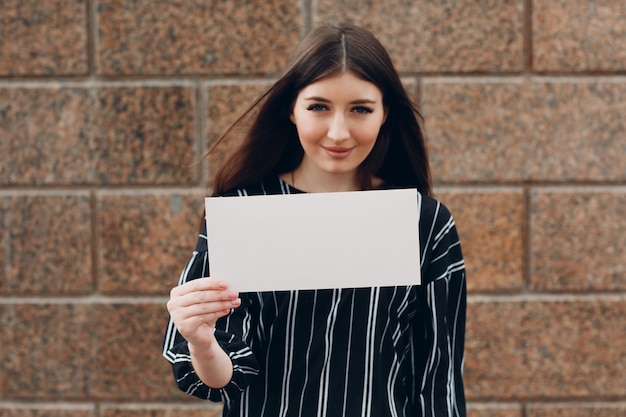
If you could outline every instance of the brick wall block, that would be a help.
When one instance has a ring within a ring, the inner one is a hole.
[[[626,265],[624,261],[626,257],[626,192],[622,189],[596,189],[574,190],[537,190],[532,193],[531,214],[531,286],[537,290],[554,291],[603,291],[626,290]]]
[[[221,405],[209,402],[202,402],[200,405],[194,406],[179,404],[156,408],[147,406],[145,407],[136,407],[132,409],[125,408],[122,406],[116,407],[115,405],[102,407],[101,417],[221,417]]]
[[[86,304],[16,304],[5,306],[0,310],[2,327],[0,329],[0,352],[3,358],[2,385],[3,398],[10,400],[82,400],[86,398],[90,389],[88,380],[93,372],[95,342],[98,340],[93,337],[94,308]]]
[[[591,416],[596,417],[621,417],[626,415],[626,405],[619,403],[614,404],[610,403],[575,403],[571,404],[549,404],[545,405],[537,404],[531,404],[528,408],[528,417],[587,417]]]
[[[194,139],[194,113],[195,99],[193,89],[188,87],[134,87],[73,88],[30,88],[0,89],[0,135],[3,150],[0,154],[0,184],[14,185],[117,184],[184,184],[196,180],[196,170],[190,163],[196,159]]]
[[[97,106],[92,113],[95,119],[96,130],[93,141],[99,157],[96,161],[97,178],[99,183],[130,184],[190,184],[196,179],[195,167],[191,164],[197,160],[194,141],[194,121],[195,93],[191,87],[146,87],[102,88],[99,94]]]
[[[6,408],[0,408],[0,417],[97,417],[92,407],[89,409],[75,409],[78,407],[64,405],[60,405],[56,408],[50,407],[52,406],[42,407],[33,406],[28,408],[26,407],[9,406]]]
[[[59,304],[17,304],[0,308],[0,351],[5,359],[2,369],[2,398],[7,400],[90,401],[98,400],[121,401],[156,401],[187,400],[191,398],[176,388],[170,366],[162,356],[162,340],[168,317],[165,304],[138,303],[134,304],[89,304],[85,303]]]
[[[92,258],[92,244],[90,199],[86,192],[74,195],[18,195],[6,197],[1,199],[6,211],[3,213],[4,239],[5,244],[1,252],[4,256],[0,261],[0,265],[4,267],[0,272],[4,276],[0,281],[0,294],[18,295],[35,294],[48,295],[63,294],[81,294],[89,292],[93,289]]]
[[[423,98],[426,128],[435,176],[440,181],[466,182],[539,181],[618,181],[626,179],[626,167],[622,162],[626,157],[625,139],[626,123],[622,115],[626,113],[626,84],[621,82],[597,82],[591,81],[569,82],[540,80],[525,81],[513,79],[509,82],[468,80],[455,82],[424,81]]]
[[[402,0],[363,2],[354,0],[339,2],[328,0],[319,0],[314,17],[315,23],[350,21],[367,27],[374,32],[390,53],[399,71],[442,72],[475,72],[520,71],[523,67],[523,0],[515,0],[502,2],[490,1],[443,1],[435,2],[423,0],[410,2]]]
[[[69,2],[58,0],[41,1],[33,0],[7,0],[2,2],[0,17],[0,76],[80,75],[88,72],[87,47],[87,1],[82,0]]]
[[[436,192],[436,196],[449,208],[455,218],[461,242],[468,275],[468,291],[508,291],[521,289],[524,285],[523,265],[524,255],[524,208],[522,190],[494,191],[449,191],[444,189]]]
[[[470,301],[468,307],[468,328],[466,344],[466,386],[468,398],[472,400],[497,398],[525,400],[534,399],[556,400],[573,398],[590,399],[618,397],[626,395],[626,351],[622,348],[626,343],[626,323],[621,319],[626,312],[626,304],[621,297],[581,298],[568,299],[524,300]]]
[[[583,0],[534,0],[532,6],[533,68],[539,71],[622,71],[626,69],[626,49],[623,41],[626,37],[626,11],[622,0],[587,1]]]
[[[467,417],[523,417],[523,412],[521,406],[516,405],[486,404],[475,404],[469,403],[467,406]]]
[[[162,342],[168,318],[167,310],[164,303],[152,304],[132,304],[113,303],[99,305],[94,308],[93,333],[90,343],[96,346],[92,370],[89,375],[89,393],[92,398],[109,401],[153,401],[166,402],[176,400],[188,400],[190,396],[177,389],[169,363],[162,357]]]
[[[300,8],[302,2],[294,0],[266,0],[218,2],[197,0],[186,2],[179,2],[144,0],[133,2],[106,0],[98,2],[97,12],[98,32],[98,72],[102,74],[265,74],[278,72],[285,66],[287,57],[284,51],[290,51],[298,42],[303,25]]]
[[[0,152],[0,185],[66,184],[90,182],[94,180],[93,168],[84,162],[96,159],[90,144],[90,111],[94,106],[89,89],[73,88],[14,88],[0,89],[0,136],[2,152]]]
[[[101,268],[100,291],[106,294],[144,294],[167,295],[172,287],[176,285],[181,272],[195,247],[204,208],[204,195],[199,193],[154,193],[109,194],[103,193],[98,195],[99,227],[101,238],[100,262]]]

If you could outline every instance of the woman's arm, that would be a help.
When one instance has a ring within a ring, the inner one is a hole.
[[[209,266],[206,234],[204,229],[200,234],[196,248],[181,274],[177,289],[172,290],[174,298],[178,298],[177,304],[194,306],[185,309],[188,319],[174,318],[178,313],[170,315],[163,342],[163,355],[171,364],[176,384],[181,391],[199,398],[227,402],[238,395],[258,373],[258,365],[255,356],[248,346],[249,333],[246,331],[255,320],[255,316],[249,312],[250,304],[234,308],[240,303],[237,299],[236,293],[229,293],[218,280],[201,279],[209,275]],[[223,289],[204,291],[207,285],[212,288],[224,288]],[[207,298],[212,307],[207,311]],[[222,299],[217,304],[213,303],[218,299]],[[223,296],[216,296],[221,291]]]
[[[466,277],[464,261],[454,219],[445,206],[431,200],[428,204],[435,204],[427,215],[423,210],[421,221],[432,226],[420,236],[424,243],[422,302],[423,306],[421,317],[428,334],[427,345],[423,351],[424,374],[417,379],[420,389],[420,405],[423,416],[447,416],[464,417],[466,412],[462,370],[463,364],[466,315]]]

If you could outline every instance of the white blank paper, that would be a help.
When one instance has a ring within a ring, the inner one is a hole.
[[[231,289],[241,292],[416,285],[420,283],[420,264],[417,195],[416,189],[399,189],[350,192],[234,197],[211,197],[205,199],[206,209],[210,275],[228,282]]]

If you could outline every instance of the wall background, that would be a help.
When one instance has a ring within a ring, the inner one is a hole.
[[[193,247],[208,174],[219,155],[206,162],[194,163],[215,136],[236,114],[274,79],[299,39],[317,22],[347,19],[369,26],[387,46],[408,87],[423,108],[437,194],[454,212],[464,245],[469,275],[466,387],[471,417],[616,417],[626,415],[626,3],[621,0],[458,0],[424,1],[236,0],[230,1],[0,0],[0,416],[141,417],[218,415],[220,407],[191,399],[175,390],[168,364],[161,358],[160,345],[167,314],[163,305]]]

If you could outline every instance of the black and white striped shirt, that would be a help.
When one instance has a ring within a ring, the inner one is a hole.
[[[260,417],[306,417],[465,416],[465,403],[462,379],[466,302],[465,268],[454,220],[447,209],[440,202],[419,194],[422,286],[241,293],[242,305],[217,322],[216,338],[233,362],[234,372],[231,382],[223,389],[211,389],[200,381],[193,369],[187,344],[170,319],[164,339],[163,354],[172,365],[176,383],[181,390],[200,398],[224,402],[223,416]],[[179,284],[208,275],[209,267],[206,236],[203,229],[191,258],[182,273]],[[235,192],[230,195],[288,194],[302,192],[276,178]]]

